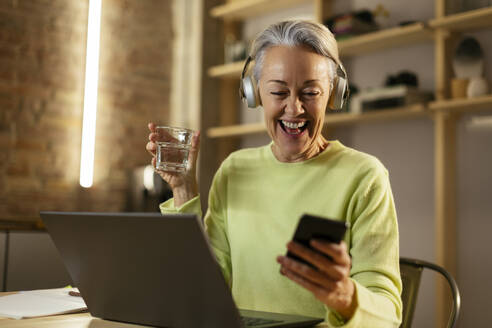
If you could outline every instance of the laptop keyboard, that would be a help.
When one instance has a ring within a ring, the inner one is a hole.
[[[279,323],[282,321],[279,321],[267,319],[253,317],[249,317],[241,316],[241,320],[242,320],[244,326],[248,327],[264,325],[271,324]]]

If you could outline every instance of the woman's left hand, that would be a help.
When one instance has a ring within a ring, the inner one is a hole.
[[[357,306],[355,295],[355,286],[353,281],[349,278],[349,274],[351,266],[351,259],[347,251],[347,247],[345,241],[337,244],[320,240],[311,240],[310,245],[315,251],[291,240],[287,245],[289,251],[314,266],[314,268],[310,266],[285,256],[278,256],[277,260],[281,265],[280,273],[312,292],[314,296],[329,307],[335,310],[347,320],[351,318]]]

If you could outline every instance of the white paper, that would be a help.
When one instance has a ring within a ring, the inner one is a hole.
[[[0,317],[5,317],[17,319],[54,315],[81,311],[87,309],[86,305],[82,298],[69,295],[70,291],[78,292],[77,288],[60,288],[56,289],[25,291],[5,296],[0,297]]]

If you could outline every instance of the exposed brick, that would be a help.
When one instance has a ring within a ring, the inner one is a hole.
[[[28,177],[9,176],[9,178],[6,184],[9,192],[24,191],[41,191],[41,182],[38,180]]]
[[[95,183],[90,189],[81,188],[78,183],[83,106],[85,51],[88,0],[20,0],[0,2],[0,219],[36,221],[40,210],[68,210],[119,211],[126,210],[128,201],[129,174],[133,168],[149,163],[149,157],[144,148],[148,136],[147,125],[149,121],[165,122],[168,117],[169,98],[172,58],[172,29],[170,1],[152,0],[104,0],[102,21],[99,97],[96,140]]]
[[[26,177],[30,175],[29,167],[28,167],[27,163],[21,163],[21,165],[16,164],[12,164],[7,167],[7,174],[10,176],[22,176]]]

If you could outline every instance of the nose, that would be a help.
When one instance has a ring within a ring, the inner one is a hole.
[[[285,112],[291,116],[295,117],[305,112],[302,102],[297,95],[293,95],[288,98],[287,106],[286,104]]]

